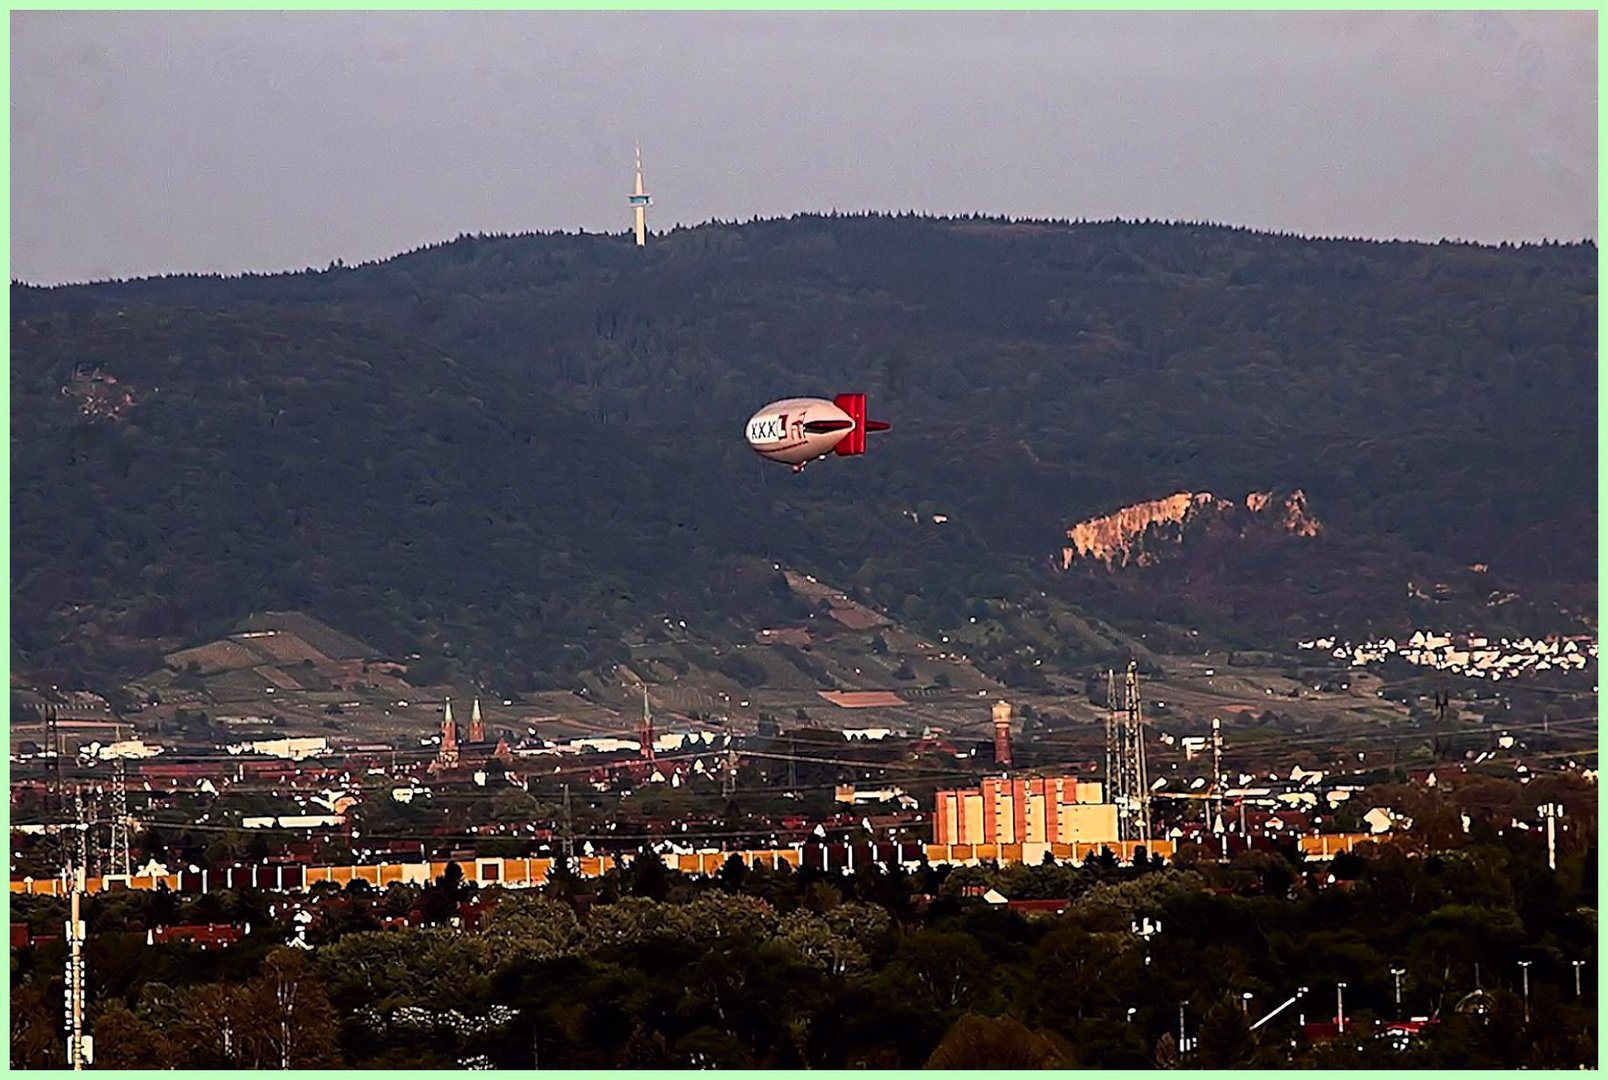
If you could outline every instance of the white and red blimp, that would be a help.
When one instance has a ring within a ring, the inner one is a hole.
[[[794,472],[801,472],[808,462],[832,452],[846,456],[866,453],[866,432],[888,430],[889,423],[867,420],[866,397],[863,393],[838,394],[834,400],[815,398],[790,398],[767,404],[747,421],[746,435],[749,445],[761,456],[791,465]]]

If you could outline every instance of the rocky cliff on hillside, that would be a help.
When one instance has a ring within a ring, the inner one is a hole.
[[[1076,564],[1096,563],[1108,570],[1152,565],[1182,543],[1185,534],[1226,531],[1242,538],[1251,530],[1278,530],[1305,539],[1318,535],[1322,526],[1310,513],[1304,493],[1298,489],[1280,498],[1269,492],[1250,492],[1242,505],[1206,492],[1182,492],[1163,498],[1126,506],[1112,513],[1078,523],[1067,531],[1068,544],[1062,551],[1062,569],[1069,569]]]

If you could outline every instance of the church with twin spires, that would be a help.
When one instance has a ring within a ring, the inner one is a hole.
[[[474,700],[466,738],[460,741],[457,725],[453,717],[451,699],[447,698],[440,733],[440,746],[431,771],[444,771],[458,768],[463,765],[482,764],[492,758],[505,762],[511,760],[512,754],[505,737],[498,739],[494,744],[488,741],[479,699]]]

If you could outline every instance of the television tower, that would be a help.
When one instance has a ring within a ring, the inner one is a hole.
[[[640,148],[638,143],[636,150],[635,191],[628,196],[628,202],[634,209],[636,245],[644,248],[646,235],[645,220],[645,210],[651,203],[651,196],[645,191],[643,177]]]

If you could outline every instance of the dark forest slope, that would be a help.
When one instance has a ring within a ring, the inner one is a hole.
[[[675,231],[639,251],[619,236],[468,237],[373,265],[268,277],[160,279],[46,290],[12,287],[13,639],[25,660],[52,657],[73,627],[110,610],[122,634],[191,634],[255,608],[301,606],[387,646],[445,647],[524,680],[607,660],[622,627],[661,611],[737,618],[770,602],[764,559],[784,559],[836,575],[904,614],[941,627],[972,597],[1048,587],[1062,532],[1072,521],[1174,491],[1302,488],[1334,538],[1451,568],[1484,561],[1507,583],[1578,610],[1595,605],[1596,249],[1588,245],[1511,248],[1303,240],[1206,226],[1017,223],[902,217],[807,217]],[[828,459],[797,478],[755,459],[740,440],[743,420],[773,397],[860,389],[895,427],[864,459]],[[113,375],[136,402],[114,419],[83,413],[94,370]],[[1384,601],[1334,607],[1381,624],[1406,617]],[[902,512],[924,506],[951,516],[945,529],[916,528]]]

